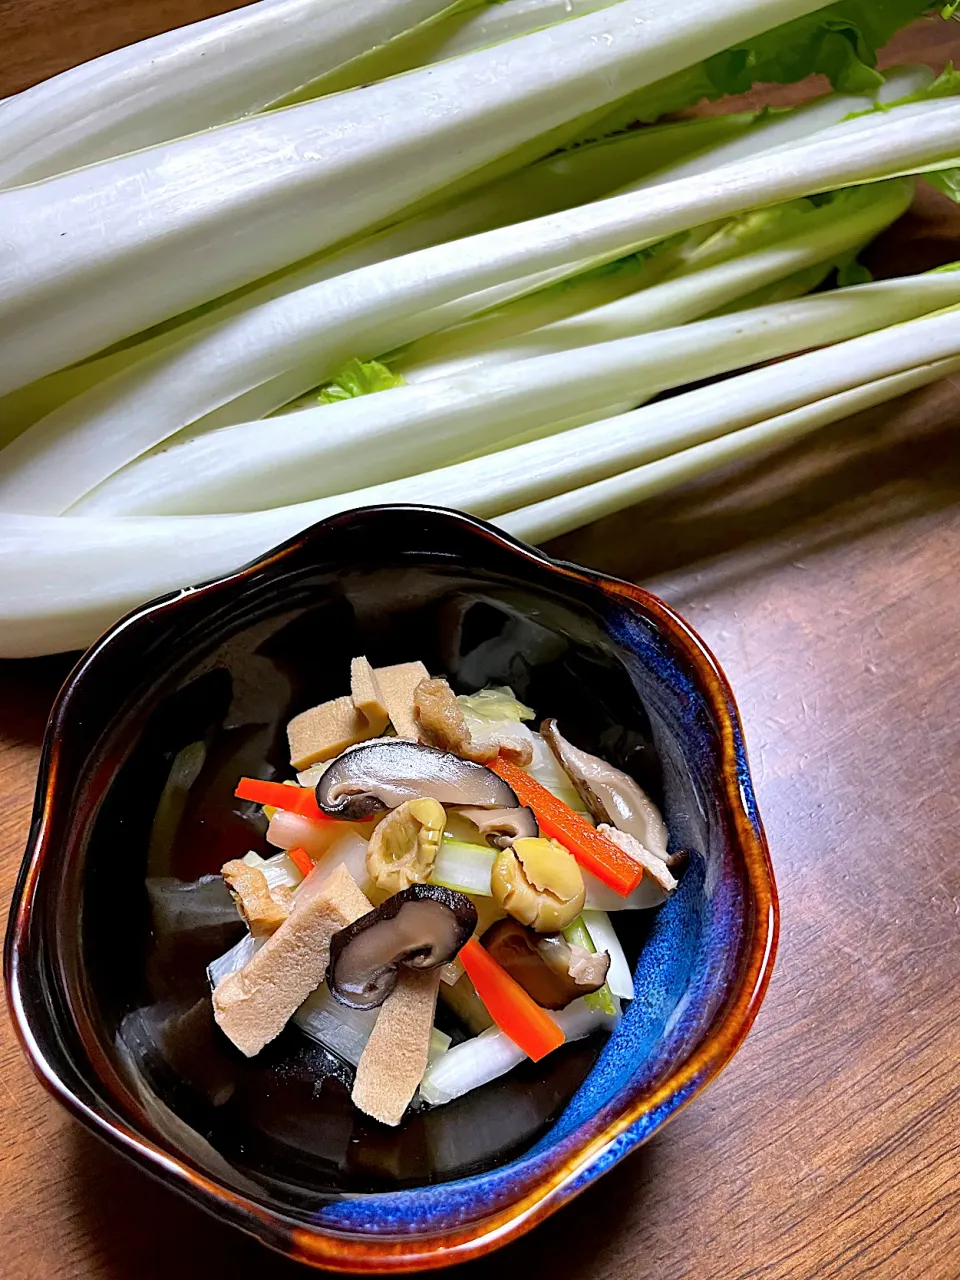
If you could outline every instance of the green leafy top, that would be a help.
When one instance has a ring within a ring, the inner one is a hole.
[[[385,365],[376,360],[363,362],[358,359],[351,359],[322,387],[317,397],[320,404],[329,404],[407,385],[402,376],[394,373]]]
[[[689,108],[703,99],[716,100],[728,94],[738,95],[761,83],[794,83],[816,73],[827,76],[836,90],[851,93],[872,93],[884,82],[876,67],[878,51],[897,31],[930,9],[930,0],[837,0],[823,8],[726,49],[698,65],[671,76],[624,100],[603,122],[607,133],[633,122],[652,122],[665,114]]]

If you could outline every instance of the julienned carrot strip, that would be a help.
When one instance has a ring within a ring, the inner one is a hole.
[[[313,861],[302,847],[297,847],[286,851],[288,856],[305,879],[313,870],[315,865]]]
[[[240,779],[234,794],[238,798],[297,813],[305,817],[318,821],[334,821],[328,815],[324,814],[317,804],[313,790],[302,787],[245,777]]]
[[[521,804],[532,809],[542,832],[567,847],[579,863],[622,897],[626,897],[641,883],[643,868],[609,840],[599,834],[593,826],[524,771],[500,755],[489,765],[515,792]]]
[[[495,1024],[508,1036],[536,1063],[565,1042],[565,1036],[559,1026],[503,968],[493,959],[476,938],[470,938],[459,953],[459,957],[479,996]]]

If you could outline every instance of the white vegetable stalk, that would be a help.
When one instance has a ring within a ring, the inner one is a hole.
[[[182,362],[190,358],[192,346],[220,324],[273,299],[348,272],[438,244],[563,210],[607,195],[683,154],[703,151],[717,140],[750,133],[756,113],[728,117],[712,117],[643,130],[551,157],[328,254],[310,259],[199,312],[185,314],[178,322],[121,349],[45,377],[0,399],[0,447],[71,400],[70,408],[43,425],[44,442],[66,432],[104,427],[104,415],[116,417],[125,425],[134,417],[142,430],[144,417],[163,412],[165,425],[157,429],[155,443],[181,429],[214,415],[216,426],[256,416],[253,397],[223,400],[225,379],[243,375],[222,360],[181,375]],[[253,390],[267,414],[312,386],[312,365],[307,365],[288,385],[262,384]],[[425,323],[427,332],[455,320],[437,308]],[[481,293],[462,313],[468,316],[494,302]],[[155,366],[152,358],[176,346],[169,359]],[[508,297],[529,286],[510,283]],[[108,388],[98,385],[114,378]]]
[[[745,134],[733,137],[705,153],[695,154],[688,158],[676,157],[662,168],[630,185],[631,191],[705,173],[712,168],[792,144],[811,135],[840,124],[856,114],[869,111],[878,105],[886,107],[926,88],[934,81],[934,73],[927,66],[910,66],[892,70],[874,96],[829,94],[789,111],[776,112],[771,118],[763,118]]]
[[[505,1033],[496,1028],[491,1028],[474,1038],[452,1047],[443,1057],[428,1068],[420,1088],[420,1098],[432,1105],[444,1104],[503,1075],[524,1060],[526,1055]],[[590,1009],[581,998],[563,1009],[549,1014],[561,1028],[568,1043],[582,1039],[600,1029],[612,1030],[618,1020],[599,1010]]]
[[[925,117],[900,120],[897,108],[877,115],[871,131],[864,133],[858,120],[857,147],[848,146],[841,125],[828,144],[814,138],[789,149],[722,168],[704,178],[691,178],[425,250],[342,276],[274,301],[223,326],[195,346],[178,372],[181,386],[192,386],[211,369],[224,368],[224,398],[311,362],[313,381],[329,376],[349,357],[370,357],[410,339],[411,314],[452,301],[467,292],[496,286],[520,274],[613,257],[721,215],[732,216],[754,207],[926,167],[949,164],[960,147],[960,105],[949,101],[932,103]],[[115,420],[110,438],[73,432],[59,443],[56,469],[47,467],[45,475],[91,475],[99,452],[109,449],[111,470],[122,450],[128,458],[159,442],[155,429],[136,439],[137,413]]]
[[[960,375],[960,358],[942,360],[844,392],[662,459],[514,511],[495,519],[494,523],[517,538],[532,542],[543,542],[671,490],[731,464],[747,461],[852,415],[867,410],[945,378]]]
[[[332,512],[359,505],[357,493],[248,515],[69,519],[0,513],[0,657],[24,657],[85,646],[121,615],[139,603],[185,585],[227,573]],[[953,312],[926,318],[781,364],[774,370],[759,370],[726,383],[728,418],[705,427],[700,439],[762,421],[764,413],[785,413],[896,374],[960,357],[960,316]],[[505,522],[522,536],[547,536],[547,525],[513,515]],[[779,370],[783,377],[779,396],[769,384],[751,411],[750,400],[762,379]],[[589,503],[557,520],[558,525],[569,529],[596,508]],[[698,398],[703,413],[716,412],[717,396],[696,391],[681,399]],[[884,399],[900,393],[901,384],[888,384],[879,391]],[[579,477],[582,454],[566,484]],[[927,370],[921,376],[931,381],[941,369]],[[432,490],[433,502],[446,496]],[[850,411],[848,399],[838,413]]]
[[[805,209],[787,205],[736,221],[705,240],[691,233],[689,244],[675,254],[679,264],[672,267],[669,251],[652,258],[652,269],[665,258],[666,278],[619,299],[572,313],[571,298],[589,300],[589,289],[572,280],[566,290],[533,297],[416,342],[388,363],[410,383],[418,383],[493,364],[507,363],[679,325],[718,309],[772,283],[862,247],[910,207],[914,186],[907,178],[846,192],[841,203]],[[605,286],[613,294],[617,276]],[[602,279],[593,286],[594,293],[605,283]]]
[[[435,468],[465,455],[480,440],[488,451],[511,436],[632,398],[642,401],[665,389],[827,343],[838,342],[960,302],[960,270],[889,281],[727,315],[689,325],[470,372],[444,380],[296,412],[272,421],[268,434],[257,421],[190,439],[143,459],[113,476],[74,508],[76,515],[192,514],[252,510],[355,490],[358,475],[366,481],[364,502],[396,500],[388,482],[429,469],[432,493],[451,505],[503,498],[564,473],[578,455],[583,479],[614,450],[619,466],[630,465],[618,451],[628,447],[648,458],[698,440],[678,440],[676,435],[731,416],[724,394],[711,388],[522,446],[512,451],[464,463],[459,475],[437,475]],[[777,398],[784,393],[783,377],[774,369],[757,372],[755,385]],[[837,348],[818,355],[811,377],[827,376],[839,357]],[[883,358],[898,345],[897,330],[872,335]],[[752,421],[776,411],[776,404],[758,411],[749,397],[744,402]]]
[[[492,46],[569,19],[610,7],[617,0],[495,0],[464,11],[456,10],[418,28],[413,29],[330,73],[320,77],[283,101],[292,102],[360,86],[421,67]]]
[[[153,324],[350,237],[535,138],[738,40],[819,7],[819,0],[728,0],[720,10],[713,0],[690,0],[681,10],[673,0],[623,0],[611,8],[379,84],[256,117],[0,194],[0,224],[5,229],[0,272],[0,326],[7,335],[0,358],[0,394]]]
[[[613,995],[623,1000],[632,1000],[634,996],[634,988],[633,977],[622,946],[607,912],[585,908],[582,914],[583,921],[597,952],[607,952],[610,956],[610,966],[608,970],[606,982]]]
[[[236,11],[182,27],[96,58],[0,102],[0,187],[36,181],[67,170],[206,129],[257,111],[299,87],[448,8],[450,0],[262,0]]]
[[[750,132],[755,113],[732,117],[713,117],[643,130],[547,159],[334,252],[300,264],[197,315],[186,314],[177,325],[120,350],[52,374],[0,399],[0,448],[41,419],[44,425],[19,447],[18,466],[27,458],[42,458],[40,482],[46,510],[63,510],[95,483],[163,439],[188,426],[204,430],[272,412],[315,385],[315,363],[312,359],[276,380],[248,387],[245,366],[235,366],[220,347],[193,360],[193,346],[226,320],[251,311],[265,302],[360,268],[469,235],[565,209],[607,195],[678,155],[702,151],[718,139]],[[104,457],[103,438],[133,439],[119,459],[107,464],[93,480],[65,460],[63,467],[43,454],[55,440],[74,433],[74,456],[83,455],[88,465]],[[409,336],[447,326],[496,303],[495,291],[485,291],[426,312]],[[535,278],[505,284],[508,299],[535,286]],[[97,432],[98,446],[92,453],[82,444],[90,432]],[[669,264],[660,259],[656,271]]]
[[[333,373],[347,358],[369,358],[422,335],[418,313],[538,271],[617,256],[722,215],[733,216],[759,204],[769,204],[921,167],[960,148],[960,106],[949,101],[931,104],[927,117],[900,120],[897,108],[875,117],[872,131],[851,148],[840,133],[825,147],[814,137],[768,162],[761,157],[722,168],[706,178],[691,178],[425,250],[353,272],[276,299],[223,324],[188,347],[181,357],[159,355],[148,378],[113,398],[109,387],[95,393],[83,430],[73,410],[66,408],[23,443],[15,465],[24,468],[16,484],[26,509],[61,510],[104,477],[197,418],[274,378],[282,384],[276,403],[284,403]],[[201,404],[192,400],[198,387],[204,388]]]

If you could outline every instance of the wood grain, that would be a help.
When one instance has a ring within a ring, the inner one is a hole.
[[[651,1144],[536,1234],[463,1272],[477,1279],[535,1274],[574,1280],[847,1280],[956,1280],[960,1273],[960,1021],[954,1016],[960,969],[960,729],[960,446],[957,387],[945,385],[826,433],[802,446],[583,531],[557,546],[565,554],[653,586],[687,615],[716,650],[738,694],[784,902],[782,948],[770,994],[747,1045],[724,1076]],[[35,1083],[5,1021],[0,1027],[0,1272],[10,1280],[192,1280],[292,1276],[303,1272],[216,1224],[119,1161],[69,1120]],[[223,6],[211,0],[0,0],[0,93],[12,91],[77,60]],[[47,708],[70,660],[0,664],[0,894],[9,901],[27,827],[40,737]],[[887,272],[960,258],[960,229],[944,203],[930,195],[873,256]],[[957,58],[960,44],[947,27],[924,22],[905,37],[890,57]]]

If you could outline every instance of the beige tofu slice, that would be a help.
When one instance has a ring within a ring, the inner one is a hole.
[[[222,866],[221,874],[237,905],[239,912],[246,922],[252,935],[256,937],[268,936],[275,932],[289,915],[289,906],[278,901],[272,895],[267,881],[262,871],[239,860],[230,860]]]
[[[352,659],[351,666],[351,698],[356,709],[368,723],[372,736],[380,736],[389,724],[389,713],[384,702],[375,671],[365,656],[359,656]]]
[[[419,971],[401,968],[397,987],[381,1007],[372,1033],[363,1051],[356,1073],[351,1099],[359,1109],[386,1125],[395,1126],[399,1124],[426,1071],[440,979],[438,970]]]
[[[297,1008],[322,982],[329,962],[330,941],[333,934],[371,910],[371,904],[344,866],[328,874],[318,867],[298,888],[290,915],[242,969],[224,978],[213,991],[214,1018],[224,1033],[248,1058],[253,1056],[278,1035]]]
[[[419,733],[414,706],[414,695],[417,687],[421,681],[429,678],[429,673],[422,662],[418,661],[374,669],[374,673],[387,711],[398,736],[413,741],[419,741]]]
[[[311,708],[294,717],[287,726],[287,731],[292,767],[299,772],[315,764],[333,759],[349,747],[376,736],[368,720],[355,706],[352,697],[344,696]]]

